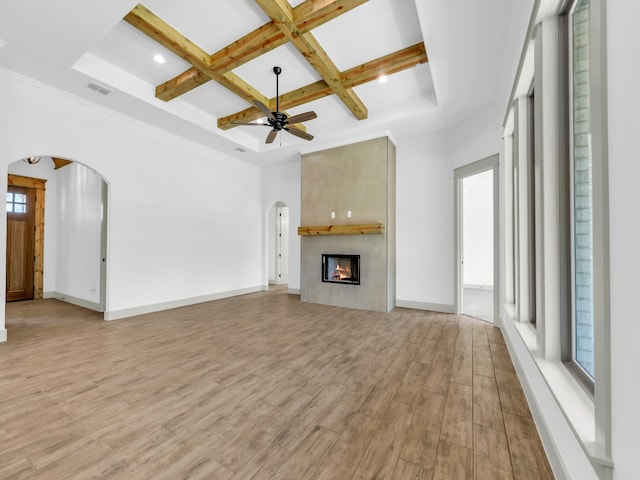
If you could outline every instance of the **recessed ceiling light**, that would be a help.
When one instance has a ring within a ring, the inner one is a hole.
[[[387,79],[387,76],[384,74],[382,74],[378,79],[380,83],[386,83]]]
[[[160,63],[158,64],[163,64],[165,63],[165,59],[163,55],[159,54],[155,54],[153,58],[155,62]]]

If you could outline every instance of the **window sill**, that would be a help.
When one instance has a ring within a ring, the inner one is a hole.
[[[534,360],[561,408],[583,444],[595,443],[594,430],[594,404],[592,399],[563,363],[558,360],[551,360],[543,358],[537,350],[537,331],[528,323],[513,321],[514,325],[520,334]]]
[[[515,331],[522,341],[548,389],[551,396],[558,407],[573,435],[591,464],[597,471],[610,470],[613,466],[612,459],[603,453],[602,447],[596,443],[595,434],[595,408],[593,399],[580,383],[560,360],[545,359],[540,353],[537,347],[537,331],[531,324],[516,321],[515,307],[511,304],[503,304],[503,312],[506,312],[504,323],[508,323],[514,328],[506,328],[507,331]],[[550,431],[558,427],[548,417],[543,420]],[[533,401],[539,405],[542,416],[546,417],[547,412],[539,398]],[[534,396],[544,396],[541,392],[535,391]],[[520,360],[521,365],[526,362]],[[536,390],[532,385],[531,390]],[[564,446],[560,441],[560,447]],[[557,443],[554,438],[553,443]]]

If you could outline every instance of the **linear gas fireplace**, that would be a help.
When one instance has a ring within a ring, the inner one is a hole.
[[[360,255],[340,254],[322,254],[322,282],[336,283],[356,285],[360,285]]]

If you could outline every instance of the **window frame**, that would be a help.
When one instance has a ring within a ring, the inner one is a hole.
[[[593,397],[595,388],[595,334],[594,301],[595,292],[593,288],[594,279],[593,264],[593,231],[594,199],[591,193],[591,228],[592,248],[591,263],[592,271],[591,275],[592,289],[592,334],[594,338],[592,357],[592,362],[594,366],[594,375],[592,376],[578,359],[577,324],[577,308],[576,279],[577,274],[576,207],[576,187],[575,130],[574,73],[574,33],[572,17],[579,3],[586,0],[571,0],[567,7],[565,16],[567,43],[567,70],[568,92],[567,99],[568,117],[568,129],[569,175],[568,183],[569,197],[569,220],[568,224],[569,246],[568,258],[569,262],[570,280],[569,331],[570,353],[564,358],[569,370]],[[591,122],[592,114],[591,102],[592,100],[591,81],[589,78],[589,114],[590,120],[589,135],[593,134]],[[591,0],[587,0],[589,7],[589,25],[591,21]],[[591,59],[589,59],[588,76],[592,75]],[[590,153],[589,163],[593,169],[593,154]],[[589,53],[591,50],[591,31],[589,31]],[[593,178],[591,178],[590,189],[593,190]]]

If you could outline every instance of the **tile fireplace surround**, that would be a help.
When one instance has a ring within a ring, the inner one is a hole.
[[[303,155],[302,159],[301,226],[301,301],[385,312],[395,308],[395,145],[386,137],[376,139]],[[322,282],[322,254],[360,255],[360,285]]]

